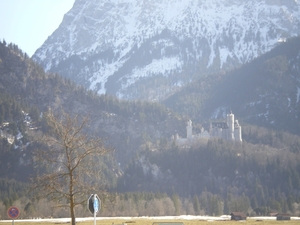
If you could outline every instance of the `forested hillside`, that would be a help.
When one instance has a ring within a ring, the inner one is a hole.
[[[66,79],[61,78],[58,74],[45,73],[43,69],[33,61],[14,44],[8,44],[3,41],[0,45],[0,114],[1,122],[0,129],[1,151],[1,171],[0,175],[1,181],[1,198],[4,208],[0,206],[2,215],[6,215],[5,208],[17,201],[23,207],[29,210],[27,216],[32,216],[37,209],[37,214],[42,213],[40,203],[34,202],[33,196],[23,189],[34,172],[31,160],[31,151],[38,146],[33,140],[36,134],[42,133],[48,135],[47,123],[43,115],[50,109],[54,111],[63,110],[73,115],[89,116],[91,123],[87,132],[103,138],[107,147],[113,149],[114,153],[103,158],[103,162],[98,162],[96,166],[104,176],[107,188],[114,188],[117,183],[117,178],[122,175],[122,170],[136,153],[145,147],[147,142],[153,142],[155,147],[156,141],[172,134],[176,130],[185,123],[160,104],[139,101],[131,102],[118,100],[117,98],[105,95],[100,96]],[[53,204],[48,204],[50,208]]]
[[[300,201],[300,142],[298,136],[268,130],[252,126],[248,126],[244,131],[244,144],[233,143],[222,140],[211,140],[195,145],[188,149],[180,149],[168,146],[163,152],[146,152],[144,156],[135,161],[129,166],[119,184],[119,188],[132,192],[146,190],[155,190],[159,192],[166,191],[170,197],[175,193],[186,198],[196,196],[200,199],[208,201],[213,195],[215,200],[209,204],[200,204],[205,214],[214,215],[228,214],[233,211],[241,211],[249,213],[266,214],[271,211],[295,212],[295,207]]]
[[[14,44],[9,44],[2,42],[0,46],[0,146],[0,218],[6,218],[6,208],[13,204],[21,207],[24,217],[68,217],[67,211],[57,209],[51,199],[35,199],[33,194],[27,191],[29,178],[34,172],[31,162],[31,151],[39,144],[32,139],[40,134],[49,135],[49,130],[44,115],[50,109],[57,112],[62,109],[71,115],[89,116],[91,123],[86,133],[103,138],[107,147],[112,148],[114,153],[105,157],[95,165],[104,176],[108,193],[103,194],[99,193],[103,202],[102,216],[124,216],[196,214],[207,215],[220,215],[240,210],[251,215],[266,215],[272,211],[291,213],[296,216],[300,215],[300,143],[297,131],[298,124],[296,120],[278,116],[273,123],[250,123],[255,116],[256,110],[243,114],[244,107],[239,107],[248,96],[251,101],[253,96],[233,94],[240,89],[229,88],[227,93],[227,86],[244,83],[238,77],[243,68],[223,74],[213,75],[190,86],[171,98],[167,105],[176,110],[178,114],[163,105],[154,102],[130,101],[123,101],[107,95],[98,95],[56,74],[46,73]],[[217,107],[232,108],[241,122],[244,142],[240,144],[217,139],[202,140],[191,146],[179,147],[170,137],[177,133],[185,137],[186,118],[195,118],[195,127],[200,128],[206,123],[211,121],[210,114]],[[244,82],[256,90],[255,97],[267,92],[271,99],[271,93],[284,93],[298,85],[289,76],[285,79],[263,73],[268,78],[267,83],[262,82],[266,77],[256,76],[258,82],[251,83],[252,78],[245,75]],[[271,59],[266,55],[263,64],[268,71],[277,71],[269,66],[274,64],[279,68],[287,66],[292,73],[294,79],[298,79],[298,74],[285,63],[294,61],[292,56],[276,56],[271,52]],[[297,95],[292,91],[291,107],[287,109],[281,103],[280,95],[275,94],[277,100],[271,106],[277,111],[290,109],[296,116],[299,111],[293,101],[297,100]],[[88,216],[86,205],[78,207],[78,216]],[[246,68],[261,65],[258,59]],[[279,124],[290,124],[291,130],[284,126],[280,129]],[[275,52],[281,52],[286,43],[278,48]],[[225,102],[232,95],[233,102]]]
[[[89,132],[101,137],[106,140],[107,145],[115,149],[115,155],[117,162],[124,166],[137,151],[144,142],[169,137],[174,133],[174,130],[179,130],[186,121],[183,121],[163,106],[157,103],[136,101],[132,102],[127,101],[123,101],[111,96],[105,95],[100,96],[93,92],[89,91],[67,79],[64,79],[57,74],[45,73],[42,68],[30,59],[15,45],[12,44],[0,43],[0,55],[1,59],[0,68],[1,73],[0,82],[0,91],[16,101],[37,109],[35,115],[45,112],[49,109],[54,111],[62,109],[73,114],[87,115],[92,120]]]
[[[202,78],[192,84],[187,86],[170,98],[165,102],[166,106],[184,114],[188,114],[193,121],[201,121],[218,118],[222,118],[227,111],[232,110],[239,120],[248,123],[281,131],[282,130],[300,135],[300,125],[299,121],[300,113],[299,91],[300,81],[300,37],[296,37],[281,43],[269,52],[238,68],[233,70],[207,76],[206,78]]]

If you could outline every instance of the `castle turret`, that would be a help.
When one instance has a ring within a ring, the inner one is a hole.
[[[238,122],[238,120],[235,121],[234,133],[235,141],[243,142],[242,141],[242,131],[241,127]]]
[[[228,140],[235,140],[234,137],[234,115],[232,112],[229,114],[227,114],[227,118],[228,132],[228,137],[227,135]]]
[[[187,139],[192,139],[192,129],[193,129],[192,125],[192,121],[190,119],[187,123],[186,129],[187,131]]]

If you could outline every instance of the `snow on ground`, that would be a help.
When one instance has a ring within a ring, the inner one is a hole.
[[[186,215],[182,215],[180,216],[171,216],[149,217],[96,217],[96,220],[126,220],[124,221],[143,219],[155,220],[157,221],[162,220],[166,221],[167,220],[189,220],[210,221],[215,221],[230,220],[230,215],[223,215],[219,217],[207,216],[200,216]],[[26,219],[14,220],[14,222],[70,222],[70,218],[58,218],[54,219]],[[247,217],[247,220],[276,220],[276,217]],[[90,221],[94,220],[94,217],[88,217],[84,218],[77,218],[76,220],[77,222],[84,221]],[[291,217],[291,220],[299,220],[300,222],[300,217]],[[12,222],[12,220],[0,220],[0,224],[2,222]]]

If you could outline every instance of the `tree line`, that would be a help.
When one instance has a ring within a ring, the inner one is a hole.
[[[130,191],[149,190],[163,192],[165,191],[169,196],[175,193],[184,198],[191,198],[191,196],[197,196],[206,207],[204,211],[209,215],[226,214],[232,211],[238,211],[242,210],[246,213],[258,215],[265,215],[271,211],[296,213],[295,205],[299,204],[300,198],[300,165],[299,146],[299,142],[296,136],[284,134],[279,135],[277,131],[267,133],[268,141],[270,136],[273,138],[273,145],[254,144],[244,141],[243,144],[238,144],[216,139],[197,144],[189,148],[181,149],[177,146],[170,143],[167,149],[161,152],[148,150],[138,156],[127,168],[123,176],[119,181],[118,190]],[[253,126],[251,131],[246,129],[246,137],[251,141],[252,136],[250,135],[254,128]],[[288,141],[282,143],[276,139]],[[212,203],[207,199],[213,199]],[[281,148],[283,144],[286,148]],[[259,128],[254,129],[259,131]]]
[[[188,197],[181,197],[176,194],[169,195],[165,193],[157,192],[139,192],[117,193],[112,193],[100,196],[102,206],[98,216],[159,216],[194,215],[209,215],[213,216],[228,215],[232,212],[239,211],[245,212],[249,216],[268,216],[273,212],[283,212],[287,206],[289,208],[286,212],[290,213],[295,216],[300,216],[300,202],[279,201],[272,199],[269,200],[268,205],[252,208],[252,201],[245,195],[238,196],[228,195],[225,200],[219,194],[214,194],[208,191],[204,191],[200,195],[196,195]],[[8,219],[6,214],[8,207],[5,205],[17,205],[21,211],[21,218],[64,218],[69,217],[69,210],[62,208],[58,208],[55,202],[48,198],[38,199],[30,198],[25,195],[11,202],[3,201],[0,202],[0,219]],[[87,209],[86,201],[75,209],[77,217],[88,217],[92,215]],[[87,194],[86,200],[90,197]]]

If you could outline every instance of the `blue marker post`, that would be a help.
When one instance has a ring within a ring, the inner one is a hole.
[[[95,194],[93,198],[93,202],[94,212],[94,225],[96,225],[96,214],[98,213],[99,209],[99,201],[97,197],[99,197]]]
[[[98,212],[101,208],[101,201],[99,197],[98,198],[97,194],[92,194],[89,198],[87,202],[87,207],[88,209],[94,217],[94,225],[96,225],[96,216]]]

